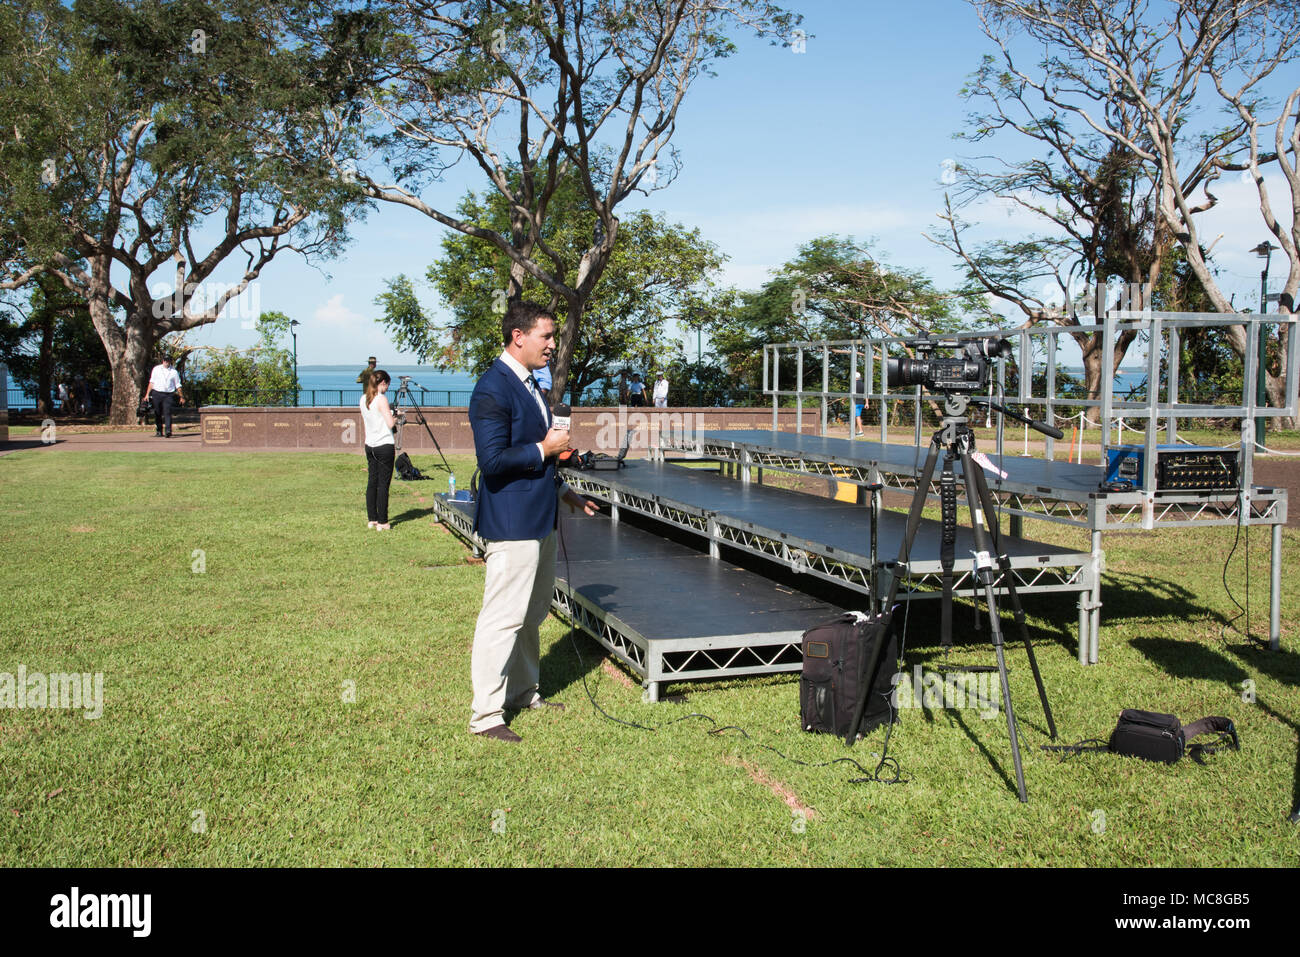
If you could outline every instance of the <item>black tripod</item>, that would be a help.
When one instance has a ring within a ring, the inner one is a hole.
[[[964,393],[944,393],[944,415],[941,428],[934,434],[925,464],[914,491],[905,534],[884,607],[888,614],[894,607],[900,580],[907,566],[941,449],[946,451],[940,477],[942,528],[940,562],[943,575],[941,634],[944,647],[951,645],[951,613],[957,520],[955,459],[961,462],[975,548],[975,582],[985,590],[988,616],[997,663],[1020,801],[1028,801],[1015,718],[1013,711],[995,593],[994,560],[1001,573],[1026,650],[1052,740],[1057,739],[1053,717],[1025,623],[1025,617],[1014,582],[1008,555],[1000,549],[996,520],[985,526],[985,521],[997,513],[982,469],[972,461],[974,434],[969,428],[966,412],[972,401],[983,404],[1055,437],[1061,437],[1059,430],[1033,421],[987,399],[974,400]],[[861,682],[862,693],[845,743],[852,744],[860,726],[880,662],[885,641],[877,641]]]
[[[401,403],[404,397],[416,415],[417,422],[423,425],[442,461],[442,466],[448,473],[452,471],[431,428],[428,423],[420,406],[415,402],[411,390],[411,376],[399,376],[401,384],[392,407],[396,416]],[[399,425],[396,442],[396,451],[401,451],[401,434]],[[416,383],[415,387],[424,391],[422,386]]]

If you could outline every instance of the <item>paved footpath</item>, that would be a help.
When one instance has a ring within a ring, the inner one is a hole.
[[[343,454],[361,454],[360,446],[356,450],[279,448],[242,448],[233,450],[218,446],[203,446],[198,424],[188,424],[175,427],[171,439],[157,437],[152,430],[130,431],[99,431],[75,432],[56,428],[56,441],[51,444],[43,443],[37,433],[12,437],[9,442],[0,442],[0,456],[25,449],[43,448],[53,452],[64,451],[152,452],[161,451],[211,452],[216,453],[231,451],[244,452],[339,452]]]

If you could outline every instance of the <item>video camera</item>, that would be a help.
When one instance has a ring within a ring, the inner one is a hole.
[[[989,360],[1013,355],[1013,347],[1008,340],[995,337],[984,337],[976,339],[923,339],[909,343],[920,358],[887,359],[886,364],[886,376],[889,387],[920,385],[932,392],[977,392],[988,384]],[[965,354],[956,358],[933,358],[932,353],[939,349],[959,350]]]

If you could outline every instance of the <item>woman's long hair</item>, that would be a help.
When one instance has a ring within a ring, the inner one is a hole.
[[[386,383],[391,384],[391,379],[388,373],[383,370],[377,369],[370,372],[364,383],[365,408],[369,408],[373,399],[378,393],[378,388],[380,384]]]

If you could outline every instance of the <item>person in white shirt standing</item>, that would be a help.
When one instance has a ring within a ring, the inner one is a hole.
[[[359,405],[365,428],[365,451],[368,468],[366,499],[368,518],[368,527],[383,531],[390,530],[391,526],[388,520],[388,501],[395,460],[395,440],[393,428],[398,421],[386,397],[392,379],[385,370],[375,370],[366,376],[364,392]]]
[[[659,408],[663,408],[667,407],[668,383],[663,372],[659,372],[653,388],[653,399],[654,407]]]
[[[184,404],[179,375],[173,367],[170,357],[164,356],[160,363],[152,369],[144,399],[152,404],[155,418],[156,435],[168,438],[172,437],[172,409],[173,401]]]

